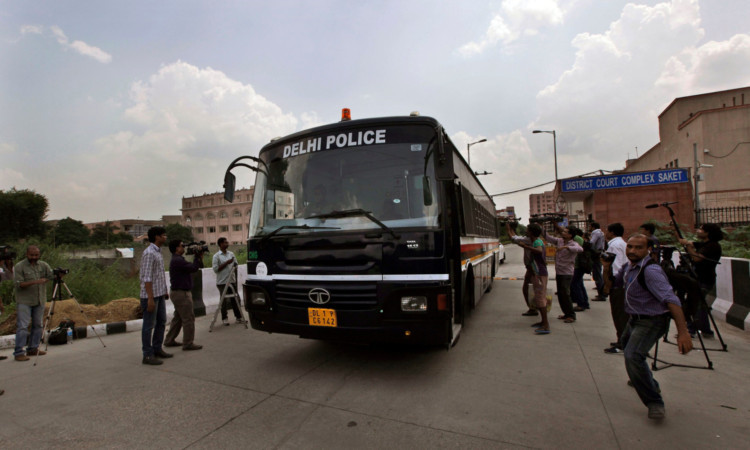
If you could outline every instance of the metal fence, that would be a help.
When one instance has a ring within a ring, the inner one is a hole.
[[[699,208],[696,219],[698,224],[711,223],[717,224],[723,227],[729,226],[734,227],[746,225],[750,225],[750,206],[740,206],[736,207]]]

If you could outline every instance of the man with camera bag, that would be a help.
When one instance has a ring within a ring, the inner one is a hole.
[[[169,242],[169,249],[172,254],[169,271],[170,279],[170,296],[174,306],[174,314],[169,331],[166,336],[164,347],[176,347],[182,345],[183,351],[200,350],[203,346],[194,344],[195,326],[195,319],[192,292],[193,285],[192,274],[196,272],[203,267],[203,249],[199,246],[194,252],[194,258],[192,263],[187,262],[183,256],[185,249],[182,241],[178,239]],[[177,336],[183,328],[183,343],[176,341]]]
[[[17,319],[14,357],[16,361],[28,361],[30,355],[43,355],[47,353],[38,348],[41,341],[42,331],[42,324],[47,293],[46,283],[54,277],[53,271],[47,263],[40,260],[40,249],[32,245],[27,248],[26,258],[16,265],[14,269],[14,278],[17,309]],[[28,329],[30,321],[32,326],[31,339],[26,350],[24,351],[29,334]]]
[[[604,292],[610,296],[610,302],[611,314],[616,331],[616,341],[611,343],[609,348],[604,349],[604,353],[614,354],[622,352],[621,337],[624,331],[628,321],[628,316],[624,308],[624,290],[622,287],[612,286],[612,279],[627,262],[626,249],[627,244],[622,237],[624,234],[624,226],[620,223],[613,223],[608,225],[605,235],[607,242],[607,247],[601,258],[605,283],[604,288]]]
[[[674,320],[678,331],[677,343],[680,354],[687,354],[692,348],[692,343],[680,302],[660,265],[651,259],[649,254],[654,244],[645,235],[635,234],[627,241],[626,254],[629,261],[618,271],[613,286],[624,289],[624,310],[630,316],[620,341],[624,349],[625,365],[631,386],[634,387],[641,400],[648,408],[648,418],[653,419],[663,419],[665,415],[664,403],[659,385],[654,379],[647,361],[648,352],[667,331],[670,317]]]

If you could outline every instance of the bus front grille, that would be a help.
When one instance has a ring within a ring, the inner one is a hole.
[[[302,282],[288,281],[276,283],[276,300],[279,305],[291,307],[309,307],[316,306],[333,308],[339,310],[367,310],[377,308],[377,285],[373,282],[323,282],[319,283],[306,281]],[[325,289],[330,295],[330,299],[326,304],[318,305],[310,300],[309,294],[312,289]]]

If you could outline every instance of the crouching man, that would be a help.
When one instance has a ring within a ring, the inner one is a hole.
[[[661,266],[651,259],[649,255],[653,242],[641,234],[635,234],[627,241],[626,254],[629,262],[620,269],[615,278],[615,286],[625,289],[625,311],[630,317],[621,340],[624,350],[625,364],[630,383],[635,389],[641,400],[648,408],[648,418],[653,419],[664,419],[665,409],[659,385],[654,379],[647,361],[649,351],[666,332],[670,318],[674,319],[678,332],[677,343],[680,353],[687,354],[693,347],[679,299],[675,294]]]

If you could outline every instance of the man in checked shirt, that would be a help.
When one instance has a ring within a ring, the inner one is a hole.
[[[649,257],[653,244],[645,235],[635,234],[627,241],[626,254],[629,261],[617,273],[614,284],[625,289],[625,311],[630,317],[621,339],[624,349],[625,365],[629,380],[628,384],[634,387],[641,400],[648,408],[648,418],[653,419],[663,419],[665,415],[664,403],[658,383],[654,379],[647,361],[649,351],[666,332],[670,318],[674,319],[678,332],[677,343],[680,354],[687,354],[692,348],[692,343],[679,299],[675,294],[661,266]]]
[[[162,365],[162,359],[174,356],[162,350],[166,321],[166,301],[169,297],[166,284],[164,263],[161,253],[161,247],[168,241],[165,228],[156,226],[148,229],[148,239],[150,244],[142,255],[140,271],[141,290],[140,294],[141,306],[143,313],[142,338],[143,364],[154,365]]]

